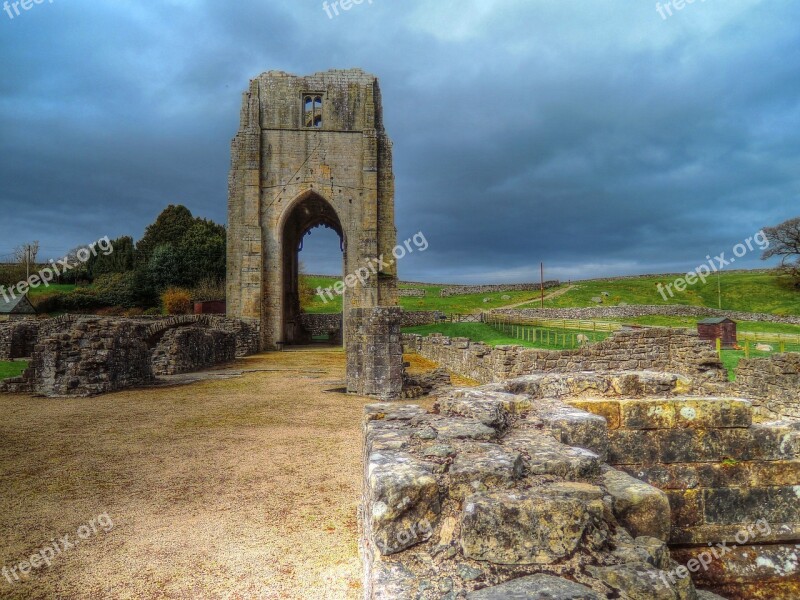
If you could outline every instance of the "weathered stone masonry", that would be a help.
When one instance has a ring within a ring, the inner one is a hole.
[[[769,419],[787,418],[800,420],[800,353],[784,353],[762,358],[742,359],[737,367],[735,389],[746,396],[756,398],[755,405],[756,412],[759,417]]]
[[[190,315],[165,319],[129,319],[67,315],[40,322],[24,330],[30,336],[23,345],[31,350],[31,364],[22,376],[0,383],[0,391],[38,394],[51,397],[90,396],[150,384],[156,375],[170,375],[195,371],[233,360],[251,353],[258,347],[258,330],[243,322],[205,315]]]
[[[658,370],[683,374],[721,383],[727,380],[726,372],[710,343],[702,341],[691,331],[652,328],[632,331],[620,331],[601,342],[576,350],[554,351],[524,348],[519,346],[501,346],[493,347],[464,338],[450,338],[439,335],[422,336],[414,334],[405,334],[403,338],[406,351],[418,353],[448,369],[482,383],[497,382],[535,372],[617,371],[634,370]]]
[[[240,129],[233,142],[229,200],[227,303],[229,316],[261,323],[262,349],[273,349],[301,338],[297,253],[304,235],[319,224],[334,229],[342,237],[344,274],[350,274],[381,255],[389,256],[395,245],[394,208],[394,184],[391,142],[383,127],[380,87],[376,78],[358,69],[328,71],[301,78],[273,70],[253,80],[243,100]],[[397,304],[395,264],[344,294],[345,314],[350,308],[392,306]],[[309,98],[320,121],[307,122],[305,99]]]
[[[800,427],[778,423],[753,426],[749,403],[735,399],[681,396],[693,383],[677,374],[628,372],[624,373],[535,374],[476,389],[455,391],[440,399],[432,414],[416,406],[374,405],[366,409],[364,493],[361,514],[368,598],[465,598],[472,600],[509,598],[579,598],[632,600],[718,598],[705,592],[696,592],[690,579],[677,575],[688,564],[698,581],[737,600],[789,600],[798,597],[797,541],[800,505],[791,501],[800,466]],[[771,521],[771,532],[760,531],[735,553],[723,555],[699,576],[692,565],[710,542],[724,542],[761,518]],[[652,486],[608,465],[606,461],[638,476],[643,469]],[[674,554],[681,566],[672,560],[664,542],[682,542]]]

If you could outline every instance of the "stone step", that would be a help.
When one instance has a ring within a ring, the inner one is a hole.
[[[572,406],[606,418],[609,429],[647,430],[693,428],[703,429],[749,428],[753,423],[753,407],[750,401],[738,398],[714,397],[693,397],[680,396],[668,398],[623,398],[617,399],[597,398],[566,401]]]

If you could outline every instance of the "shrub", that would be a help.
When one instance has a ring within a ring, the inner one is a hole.
[[[80,288],[61,295],[60,302],[60,309],[66,311],[76,311],[78,312],[92,310],[106,306],[93,290]]]
[[[166,290],[162,295],[162,304],[167,314],[174,315],[188,314],[192,312],[193,305],[191,299],[191,295],[189,291],[181,288],[175,288],[173,287]]]
[[[125,309],[121,307],[116,306],[112,307],[106,307],[97,309],[94,313],[100,316],[113,317],[119,317],[125,315]]]
[[[60,292],[55,291],[41,294],[34,296],[29,296],[30,301],[38,313],[52,313],[61,310],[61,296],[64,295]]]
[[[134,283],[135,275],[131,272],[126,273],[118,273],[101,275],[95,280],[94,291],[98,299],[104,306],[128,308],[133,308],[136,306],[135,297]]]
[[[144,311],[144,316],[160,316],[162,315],[162,311],[161,309],[156,307],[152,307]]]
[[[225,281],[207,277],[201,280],[191,291],[192,299],[199,302],[208,301],[214,301],[225,300],[226,294]]]

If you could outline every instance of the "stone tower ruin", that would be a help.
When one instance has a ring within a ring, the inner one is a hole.
[[[384,130],[380,89],[377,78],[358,69],[333,70],[303,77],[270,70],[253,80],[243,98],[240,128],[232,143],[232,166],[229,179],[227,282],[227,316],[259,324],[262,350],[276,349],[305,340],[299,317],[298,256],[304,236],[316,226],[326,226],[339,234],[343,256],[343,279],[383,255],[390,256],[396,242],[391,141]],[[396,267],[393,263],[363,281],[348,285],[343,295],[345,344],[348,349],[348,379],[365,374],[379,381],[402,379],[402,359],[387,358],[398,350],[381,345],[384,335],[399,338],[399,324],[388,324],[363,310],[397,306]],[[363,365],[365,354],[386,365]],[[353,391],[366,391],[361,384],[349,385]],[[361,322],[374,325],[374,330],[360,326]],[[393,311],[382,310],[381,315],[394,315]]]

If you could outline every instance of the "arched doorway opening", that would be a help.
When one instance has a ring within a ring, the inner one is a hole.
[[[340,252],[341,264],[346,265],[346,241],[341,222],[336,212],[327,200],[315,192],[309,192],[299,199],[289,210],[282,229],[282,238],[283,258],[282,263],[283,281],[282,340],[284,345],[308,344],[315,340],[315,329],[304,324],[302,317],[302,292],[300,284],[300,255],[307,234],[320,227],[332,230],[338,237],[338,246],[331,247],[331,252]],[[341,344],[342,335],[340,330],[338,335],[330,335],[330,341]],[[346,298],[342,297],[341,305],[346,306]]]

